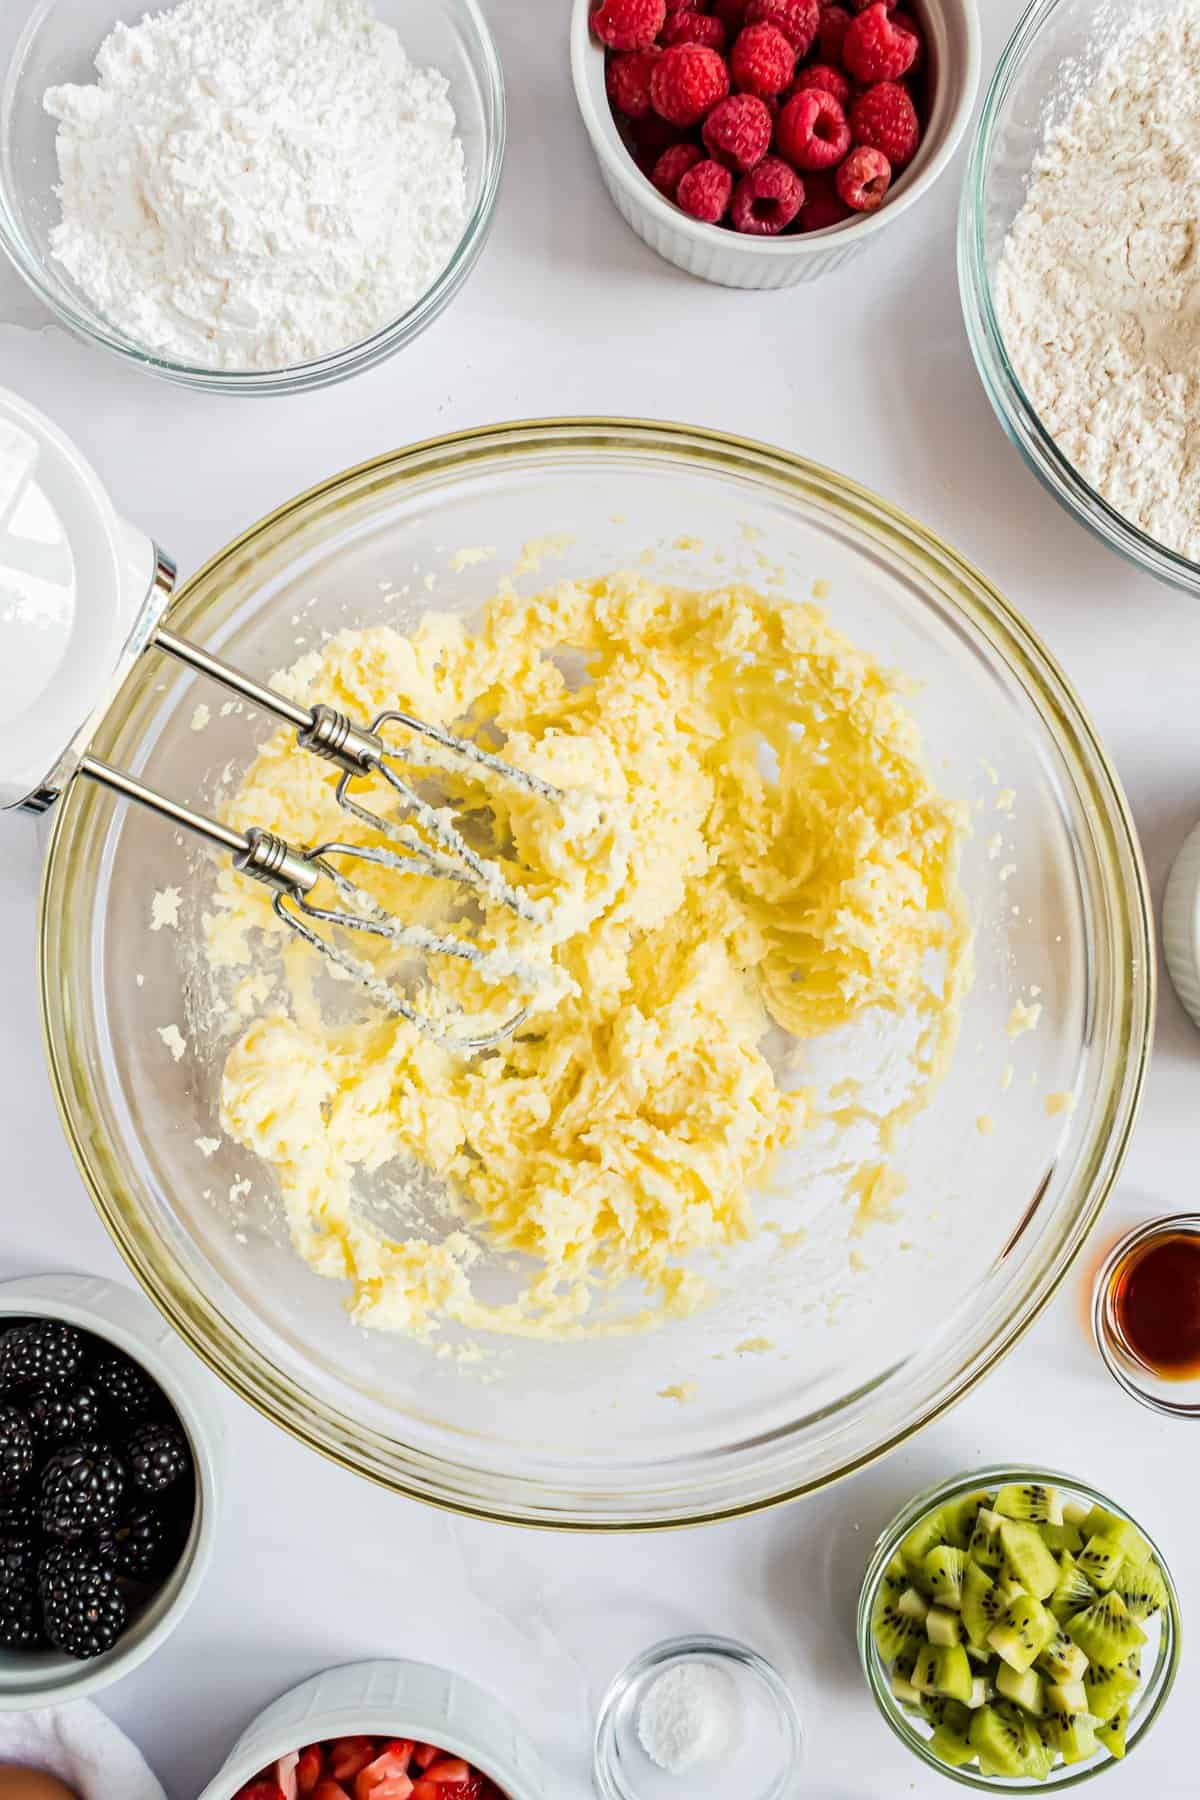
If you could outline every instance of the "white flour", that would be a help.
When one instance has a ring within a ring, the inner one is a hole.
[[[1006,243],[997,286],[998,318],[1015,371],[1046,427],[1075,468],[1116,510],[1162,544],[1200,562],[1200,7],[1191,4],[1147,28],[1114,58],[1045,140],[1027,199]]]
[[[467,212],[463,153],[444,76],[412,67],[394,30],[378,21],[366,0],[186,0],[174,10],[114,30],[97,55],[98,85],[51,88],[44,106],[57,120],[63,218],[53,235],[53,252],[97,308],[129,337],[171,357],[221,369],[278,369],[350,346],[395,319],[431,287],[461,238]]]

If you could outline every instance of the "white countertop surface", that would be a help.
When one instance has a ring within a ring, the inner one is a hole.
[[[198,396],[135,374],[53,326],[7,268],[0,270],[0,379],[44,408],[81,442],[126,515],[154,533],[187,571],[275,504],[342,467],[415,438],[515,416],[597,412],[673,417],[774,441],[845,471],[911,511],[976,562],[1026,615],[1067,669],[1112,751],[1142,834],[1157,899],[1175,850],[1200,814],[1200,603],[1137,577],[1044,494],[1000,432],[975,376],[961,322],[954,269],[955,214],[963,152],[934,194],[861,259],[816,286],[754,296],[702,286],[661,263],[630,234],[605,197],[574,108],[566,64],[564,0],[489,0],[512,103],[510,152],[493,237],[464,293],[412,350],[353,383],[296,400],[247,402]],[[331,1663],[396,1652],[448,1663],[497,1691],[545,1747],[554,1800],[585,1800],[591,1723],[600,1692],[628,1655],[661,1636],[701,1627],[743,1638],[773,1658],[794,1685],[809,1741],[802,1792],[830,1800],[949,1795],[949,1784],[916,1766],[879,1721],[857,1670],[852,1639],[855,1593],[873,1535],[915,1489],[981,1459],[1038,1458],[1111,1486],[1164,1544],[1192,1619],[1200,1618],[1200,1432],[1161,1420],[1122,1395],[1102,1369],[1082,1324],[1088,1270],[1081,1268],[1044,1319],[983,1387],[911,1446],[825,1496],[704,1532],[593,1541],[464,1523],[378,1491],[303,1450],[222,1391],[232,1446],[230,1494],[209,1582],[183,1626],[153,1661],[102,1698],[159,1770],[172,1800],[194,1800],[244,1723],[284,1686]],[[77,1268],[126,1277],[65,1150],[39,1048],[34,919],[41,842],[25,820],[0,824],[0,1140],[6,1171],[0,1274]],[[1136,1141],[1099,1239],[1153,1210],[1193,1206],[1200,1043],[1164,978],[1154,1062]],[[1108,1777],[1104,1795],[1180,1800],[1198,1792],[1188,1664],[1170,1707],[1136,1757]],[[984,74],[992,70],[1022,0],[984,0]]]

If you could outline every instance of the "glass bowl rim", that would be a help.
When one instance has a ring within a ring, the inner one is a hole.
[[[1129,949],[1121,970],[1116,1021],[1127,1046],[1100,1092],[1090,1130],[1071,1184],[1081,1194],[1064,1237],[987,1346],[980,1346],[902,1427],[890,1427],[828,1472],[798,1475],[777,1463],[759,1465],[758,1489],[748,1498],[723,1491],[683,1503],[672,1485],[640,1488],[634,1514],[625,1495],[609,1492],[593,1517],[574,1491],[568,1506],[549,1505],[539,1479],[511,1473],[502,1478],[379,1434],[350,1441],[345,1415],[311,1395],[240,1335],[124,1197],[128,1182],[112,1180],[87,1119],[77,1118],[70,1092],[76,1061],[71,1021],[60,1000],[68,978],[59,960],[53,896],[71,878],[68,831],[87,796],[72,784],[55,810],[41,889],[39,913],[39,980],[43,1036],[58,1113],[78,1168],[106,1227],[142,1287],[194,1351],[240,1396],[298,1440],[385,1487],[465,1515],[544,1528],[608,1532],[677,1528],[747,1515],[817,1489],[871,1463],[938,1417],[981,1380],[1034,1322],[1067,1276],[1098,1218],[1124,1159],[1146,1082],[1157,992],[1149,887],[1128,802],[1086,712],[1041,641],[986,579],[936,535],[864,487],[793,453],[719,431],[649,420],[585,417],[510,422],[432,438],[343,471],[287,502],[220,550],[180,588],[171,608],[171,622],[186,633],[227,563],[286,541],[289,524],[318,503],[384,479],[393,482],[523,461],[548,451],[608,450],[659,454],[682,465],[773,480],[803,498],[819,497],[845,524],[882,543],[939,586],[937,592],[1004,662],[1042,718],[1044,729],[1104,827],[1096,847],[1105,872],[1100,889],[1115,912],[1114,930]],[[725,1480],[724,1469],[705,1458],[708,1475]],[[118,704],[100,731],[100,749],[110,722],[121,718]],[[447,1475],[467,1484],[447,1492]]]
[[[1035,1783],[1006,1778],[991,1778],[943,1763],[928,1751],[927,1742],[909,1721],[887,1685],[872,1635],[871,1622],[875,1601],[886,1567],[910,1528],[943,1501],[980,1488],[1031,1481],[1055,1486],[1125,1518],[1146,1539],[1164,1577],[1169,1603],[1161,1612],[1164,1624],[1158,1659],[1147,1685],[1165,1668],[1160,1686],[1129,1750],[1131,1754],[1153,1727],[1172,1690],[1182,1656],[1182,1620],[1177,1587],[1168,1564],[1156,1540],[1122,1505],[1088,1482],[1060,1471],[1031,1465],[996,1464],[965,1471],[941,1481],[913,1497],[879,1534],[860,1590],[856,1621],[856,1636],[860,1665],[878,1709],[896,1737],[929,1767],[957,1784],[992,1794],[1039,1794],[1073,1787],[1104,1771],[1119,1759],[1092,1760],[1053,1783]]]
[[[805,1736],[795,1696],[775,1665],[762,1653],[740,1640],[696,1631],[658,1641],[632,1656],[609,1681],[597,1710],[592,1743],[592,1770],[594,1787],[603,1800],[637,1800],[631,1790],[612,1776],[614,1712],[630,1685],[663,1664],[687,1657],[703,1657],[712,1662],[733,1663],[749,1671],[772,1698],[788,1736],[787,1767],[782,1773],[785,1783],[792,1780],[804,1763]],[[781,1797],[788,1788],[778,1790]]]
[[[273,397],[313,391],[359,374],[402,350],[436,319],[471,273],[485,245],[493,221],[507,145],[507,102],[503,71],[495,41],[478,0],[458,0],[469,20],[472,49],[478,59],[477,76],[484,91],[484,147],[480,192],[450,258],[431,286],[404,312],[359,341],[309,361],[277,369],[221,370],[168,357],[127,336],[98,312],[67,300],[45,280],[43,258],[29,245],[10,200],[10,190],[0,159],[0,248],[42,304],[73,334],[164,380],[199,391],[247,397]],[[67,0],[39,0],[25,21],[0,87],[0,116],[8,115],[17,86],[17,76],[29,40],[49,12]]]
[[[1130,1228],[1111,1248],[1097,1272],[1093,1285],[1090,1317],[1096,1346],[1107,1371],[1122,1389],[1132,1398],[1161,1416],[1178,1419],[1200,1419],[1200,1377],[1187,1384],[1197,1395],[1190,1403],[1175,1403],[1139,1384],[1129,1366],[1119,1358],[1113,1340],[1117,1328],[1109,1323],[1108,1299],[1112,1281],[1120,1266],[1133,1251],[1171,1228],[1200,1240],[1200,1211],[1158,1215]]]
[[[1042,29],[1064,0],[1031,0],[1005,46],[989,84],[970,145],[959,207],[957,254],[960,299],[970,348],[983,388],[1004,431],[1051,494],[1098,538],[1144,571],[1188,592],[1200,593],[1200,564],[1166,547],[1123,516],[1075,469],[1042,423],[1011,362],[996,313],[984,245],[987,192],[1000,113]]]

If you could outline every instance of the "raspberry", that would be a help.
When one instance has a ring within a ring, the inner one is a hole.
[[[873,0],[847,0],[854,13],[860,13],[873,3]],[[882,0],[889,13],[893,12],[900,0]]]
[[[828,229],[852,215],[850,210],[838,194],[834,174],[820,173],[809,176],[805,182],[805,200],[797,220],[800,231],[806,233]]]
[[[788,97],[811,90],[821,90],[830,94],[844,110],[849,104],[852,93],[851,84],[845,75],[838,69],[829,64],[815,63],[802,70],[793,83]]]
[[[773,125],[771,113],[765,102],[753,95],[739,93],[724,100],[709,114],[701,133],[710,156],[734,170],[744,173],[759,165],[770,149]]]
[[[655,42],[666,17],[666,0],[600,0],[590,19],[592,31],[602,44],[616,51],[630,51],[650,48]]]
[[[849,120],[853,143],[880,150],[895,168],[910,161],[920,142],[920,127],[915,107],[906,89],[896,83],[880,83],[871,87],[854,102]]]
[[[859,146],[852,150],[838,169],[835,177],[838,194],[848,207],[859,212],[873,212],[882,204],[891,181],[891,166],[886,156],[879,150],[865,146]]]
[[[711,11],[725,26],[729,37],[735,37],[745,22],[748,0],[713,0]]]
[[[614,111],[630,119],[643,119],[651,110],[650,75],[660,53],[654,49],[615,55],[609,59],[606,72],[606,84],[609,101]]]
[[[726,42],[726,29],[719,19],[702,13],[686,10],[674,10],[669,13],[661,35],[661,42],[667,47],[682,43],[697,43],[705,45],[719,52],[724,50]]]
[[[733,186],[733,178],[729,170],[711,159],[703,159],[684,174],[678,185],[676,202],[685,213],[706,223],[717,224],[723,217],[729,205]]]
[[[794,171],[778,157],[770,156],[740,180],[734,193],[731,214],[733,226],[737,231],[753,235],[772,236],[784,230],[797,216],[804,201],[804,185]]]
[[[834,167],[845,157],[851,146],[851,133],[843,109],[833,97],[823,90],[815,89],[795,95],[787,101],[776,123],[776,141],[779,152],[794,168],[808,172]]]
[[[699,146],[689,142],[676,144],[666,149],[654,164],[650,177],[653,184],[668,200],[675,201],[680,180],[692,168],[703,159],[703,152]]]
[[[896,10],[890,17],[894,29],[905,31],[915,38],[917,43],[917,51],[908,73],[914,75],[922,73],[925,63],[925,46],[923,30],[917,20],[907,11]]]
[[[792,78],[796,57],[788,38],[774,25],[768,23],[748,24],[737,37],[730,54],[730,71],[738,89],[764,97],[782,92]]]
[[[671,123],[685,128],[698,124],[729,91],[729,70],[723,58],[711,48],[696,44],[681,44],[665,50],[656,64],[651,77],[652,102],[656,112]]]
[[[841,65],[844,41],[852,21],[851,16],[841,5],[827,4],[822,6],[818,29],[818,44],[820,56],[823,61],[837,65]]]
[[[917,53],[918,41],[910,32],[895,27],[882,0],[875,1],[853,20],[845,36],[842,59],[849,76],[863,83],[897,80],[911,68]]]
[[[815,40],[820,14],[820,0],[750,0],[746,13],[746,23],[766,22],[775,25],[789,41],[798,58],[806,54]]]
[[[665,151],[680,142],[684,135],[679,128],[652,112],[643,119],[628,122],[628,136],[636,159],[640,167],[648,174]]]

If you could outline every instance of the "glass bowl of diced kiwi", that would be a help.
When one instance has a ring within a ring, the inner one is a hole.
[[[880,1537],[861,1591],[857,1630],[862,1667],[886,1722],[921,1760],[965,1786],[1021,1793],[1086,1781],[1123,1759],[1146,1735],[1171,1691],[1180,1658],[1181,1626],[1176,1588],[1159,1548],[1117,1503],[1073,1478],[1045,1470],[990,1468],[956,1477],[915,1498]]]

